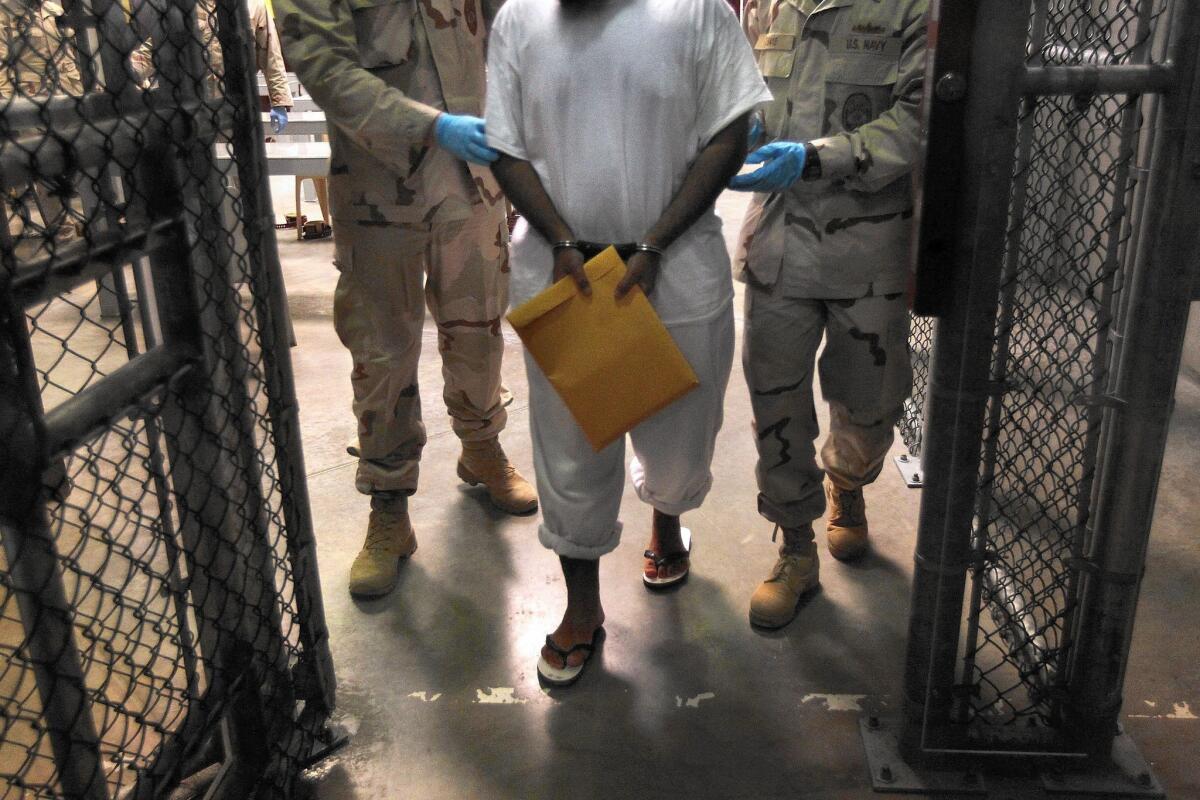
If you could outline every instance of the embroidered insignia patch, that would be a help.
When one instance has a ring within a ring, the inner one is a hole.
[[[867,22],[854,23],[851,28],[852,32],[870,35],[883,35],[888,32],[885,26]]]
[[[842,116],[842,124],[845,131],[852,131],[872,120],[872,106],[870,98],[864,93],[859,92],[849,95],[843,103]]]

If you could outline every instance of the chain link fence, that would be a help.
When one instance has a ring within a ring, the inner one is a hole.
[[[901,417],[897,426],[902,440],[911,455],[920,458],[925,409],[927,400],[930,362],[935,332],[935,322],[934,318],[912,315],[910,322],[909,347],[913,376],[911,393],[904,403]]]
[[[991,327],[990,364],[983,390],[972,388],[972,397],[986,397],[968,543],[962,556],[969,568],[965,595],[954,595],[948,570],[937,578],[939,602],[963,603],[959,628],[934,634],[933,663],[938,663],[940,642],[957,642],[953,687],[929,686],[927,697],[945,705],[960,734],[937,740],[951,749],[980,747],[1052,753],[1075,747],[1062,736],[1064,705],[1069,701],[1082,586],[1090,566],[1092,526],[1112,407],[1121,404],[1110,391],[1123,327],[1138,321],[1125,319],[1128,287],[1138,263],[1138,236],[1141,226],[1154,221],[1143,205],[1151,150],[1146,120],[1155,118],[1157,100],[1146,73],[1127,70],[1166,61],[1168,0],[1033,0],[1027,4],[1024,66],[1079,88],[1024,91],[1016,109],[1015,148],[1006,223],[1002,231],[994,318],[979,318]],[[933,319],[914,318],[911,345],[916,380],[899,429],[912,454],[921,453],[927,403],[949,404],[949,397],[929,397],[930,364],[938,333]],[[1126,69],[1129,92],[1088,89],[1100,83],[1091,77],[1112,68]],[[954,610],[937,611],[948,625]],[[1131,86],[1147,81],[1144,95]],[[1070,72],[1083,65],[1097,72]]]
[[[267,190],[250,28],[243,0],[155,0],[66,2],[0,0],[0,170],[6,209],[0,277],[0,723],[0,798],[163,798],[189,776],[237,797],[289,797],[297,775],[325,745],[325,722],[333,704],[333,679],[320,595],[287,347],[288,329]]]
[[[1057,725],[1056,689],[1065,683],[1075,596],[1076,556],[1080,556],[1091,502],[1101,428],[1101,408],[1111,366],[1110,343],[1128,257],[1129,209],[1138,180],[1135,162],[1142,122],[1140,96],[1081,95],[1025,97],[1021,108],[1007,243],[991,371],[992,396],[988,405],[981,460],[962,677],[961,719],[990,725],[1021,723],[1027,728]],[[1162,0],[1119,3],[1052,0],[1031,5],[1028,49],[1030,62],[1039,66],[1127,64],[1147,56],[1165,6]]]

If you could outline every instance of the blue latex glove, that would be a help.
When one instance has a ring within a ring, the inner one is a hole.
[[[483,119],[471,116],[442,113],[435,122],[435,134],[439,145],[463,160],[480,165],[487,165],[499,159],[499,153],[487,145]]]
[[[272,129],[275,134],[281,134],[288,123],[288,116],[286,108],[282,107],[274,107],[270,112],[270,124]]]
[[[749,154],[746,159],[747,164],[766,164],[755,172],[735,176],[730,182],[729,187],[733,190],[772,193],[785,191],[800,179],[805,165],[806,153],[804,144],[797,142],[775,142],[766,145]]]

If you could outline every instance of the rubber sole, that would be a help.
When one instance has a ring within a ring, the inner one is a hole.
[[[540,685],[550,688],[566,688],[576,683],[596,655],[599,648],[606,637],[606,632],[602,626],[593,639],[593,650],[586,660],[576,667],[571,667],[564,669],[553,666],[540,655],[537,664],[537,672]]]
[[[506,513],[517,516],[525,516],[536,512],[538,508],[538,503],[536,499],[531,506],[523,507],[510,506],[498,501],[489,489],[488,493],[489,499],[493,506]],[[487,488],[485,483],[468,470],[464,464],[460,461],[457,466],[457,476],[465,483],[470,486],[482,485]]]

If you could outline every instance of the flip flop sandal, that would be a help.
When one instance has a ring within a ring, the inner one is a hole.
[[[603,626],[598,626],[594,632],[590,643],[579,643],[568,649],[562,648],[555,643],[550,636],[546,636],[546,644],[562,661],[563,667],[557,667],[549,663],[544,657],[540,656],[537,664],[538,680],[546,686],[561,688],[567,687],[578,681],[587,665],[591,662],[593,653],[606,636]],[[578,666],[567,666],[569,655],[577,651],[585,652],[588,656]]]
[[[681,539],[685,549],[683,552],[669,554],[661,557],[654,551],[647,549],[644,553],[644,558],[651,560],[657,569],[682,561],[688,561],[687,568],[681,572],[669,578],[649,578],[644,571],[642,577],[645,587],[653,589],[660,589],[681,583],[687,578],[690,572],[690,558],[692,547],[692,532],[686,527],[681,529]]]

